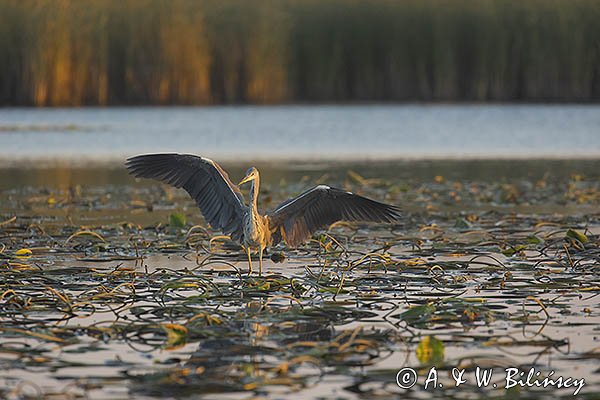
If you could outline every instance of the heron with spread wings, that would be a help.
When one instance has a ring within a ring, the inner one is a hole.
[[[239,187],[232,182],[226,172],[215,162],[207,158],[186,154],[167,153],[138,155],[127,159],[126,167],[130,174],[139,178],[151,178],[185,190],[195,201],[208,223],[241,244],[248,256],[249,274],[252,273],[251,250],[256,249],[259,254],[259,274],[262,275],[262,261],[264,248],[278,244],[282,239],[289,247],[296,247],[312,236],[315,231],[338,221],[353,221],[394,222],[400,219],[400,209],[395,206],[382,203],[339,189],[323,185],[318,185],[291,199],[287,200],[265,215],[261,215],[258,210],[258,201],[260,178],[258,170],[252,166],[238,185],[250,182],[250,204],[246,205]]]

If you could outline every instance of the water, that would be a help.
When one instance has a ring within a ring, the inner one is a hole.
[[[0,158],[6,162],[27,159],[96,160],[121,159],[125,156],[144,152],[169,151],[197,153],[223,161],[271,159],[328,159],[437,158],[549,158],[597,158],[600,154],[600,105],[358,105],[349,106],[207,107],[203,108],[169,107],[48,109],[0,109]]]
[[[244,399],[260,396],[278,398],[470,398],[508,396],[527,398],[572,398],[573,389],[527,388],[505,393],[501,374],[506,367],[530,368],[587,381],[581,395],[592,397],[600,395],[598,364],[600,225],[600,110],[598,106],[409,106],[369,106],[70,109],[0,109],[0,266],[0,398],[194,398],[212,391],[211,398]],[[251,160],[262,170],[261,208],[266,210],[316,184],[326,183],[402,206],[405,216],[399,225],[340,225],[298,249],[280,248],[286,258],[281,262],[266,258],[263,278],[236,273],[247,269],[245,254],[209,229],[187,194],[150,180],[135,181],[122,167],[125,155],[158,150],[199,153],[221,161],[234,180],[240,179]],[[405,391],[396,385],[396,373],[406,366],[419,372],[419,385]],[[478,389],[473,378],[473,367],[495,368],[494,387]],[[444,389],[424,390],[425,370],[437,364]],[[467,368],[468,383],[456,389],[450,374],[453,367]],[[471,158],[524,158],[517,160],[413,160],[426,157],[457,158],[465,155]],[[182,229],[168,224],[172,213],[184,214],[188,222]],[[31,159],[60,161],[52,164],[22,162]],[[295,162],[280,162],[291,155]],[[18,254],[25,247],[31,255]]]
[[[266,257],[263,277],[238,274],[247,270],[245,254],[209,229],[194,204],[182,190],[171,190],[153,181],[131,179],[122,167],[82,166],[0,170],[0,398],[195,399],[201,396],[223,399],[279,398],[284,399],[450,398],[461,399],[509,397],[527,399],[573,398],[573,389],[527,387],[505,393],[503,370],[512,366],[526,372],[534,366],[540,373],[586,380],[581,395],[596,399],[600,393],[598,369],[600,290],[600,196],[599,161],[529,160],[455,161],[437,160],[354,164],[273,164],[263,169],[260,205],[266,209],[316,183],[326,183],[402,206],[406,214],[400,224],[340,225],[328,231],[349,252],[342,252],[330,238],[316,239],[297,249],[281,248],[287,258],[277,263]],[[407,366],[419,372],[419,385],[405,391],[396,385],[396,373]],[[494,379],[488,388],[477,388],[473,368],[494,368]],[[430,365],[436,365],[443,388],[424,390],[423,385]],[[183,229],[168,225],[170,213],[183,213],[188,221]],[[455,388],[451,368],[465,368],[467,383]],[[180,337],[167,329],[174,324],[187,333]],[[233,176],[240,177],[244,169],[226,166]],[[31,255],[18,255],[21,248],[31,249]],[[349,170],[361,172],[365,179],[357,179]],[[76,233],[89,230],[100,236]]]

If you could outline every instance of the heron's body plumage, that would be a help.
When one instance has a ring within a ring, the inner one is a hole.
[[[264,249],[278,243],[282,240],[292,247],[298,246],[307,239],[317,230],[340,220],[355,221],[394,222],[400,218],[400,211],[398,207],[382,203],[342,190],[323,185],[318,185],[291,199],[287,200],[270,212],[263,216],[258,212],[258,199],[260,183],[259,171],[253,167],[248,170],[245,177],[240,183],[251,182],[250,201],[246,206],[240,188],[230,180],[228,174],[215,162],[209,159],[192,155],[168,153],[141,155],[129,158],[126,163],[127,170],[136,177],[156,179],[179,188],[185,189],[195,201],[208,223],[241,244],[247,252],[251,273],[252,269],[250,255],[252,248],[259,251],[260,269],[262,273],[262,257]]]

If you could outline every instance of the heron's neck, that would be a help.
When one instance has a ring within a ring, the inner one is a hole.
[[[259,193],[260,179],[258,176],[251,182],[250,195],[250,200],[251,198],[250,207],[253,215],[258,215],[258,207],[257,202]]]

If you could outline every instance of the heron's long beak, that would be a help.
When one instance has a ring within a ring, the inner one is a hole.
[[[243,184],[252,180],[254,175],[250,174],[246,176],[239,182],[238,186],[242,185]]]

